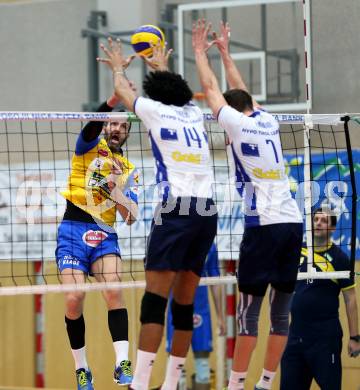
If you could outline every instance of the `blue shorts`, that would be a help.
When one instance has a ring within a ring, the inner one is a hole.
[[[206,205],[207,212],[211,208],[215,207],[212,199],[186,198],[179,198],[174,201],[174,208],[169,212],[165,213],[161,213],[161,224],[155,223],[155,220],[152,221],[151,232],[148,238],[145,266],[145,270],[171,270],[176,272],[181,270],[192,271],[201,277],[201,275],[206,257],[213,243],[217,229],[217,212],[212,215],[199,215],[196,208],[197,201],[202,202]],[[183,215],[180,211],[180,203],[189,205],[187,215]],[[162,209],[159,207],[155,213]],[[161,206],[167,207],[168,203]]]
[[[198,313],[194,312],[193,319],[193,331],[191,343],[192,348],[193,352],[211,352],[213,349],[212,341],[212,337],[211,318],[210,311],[206,311],[202,312],[199,311]],[[171,312],[169,309],[168,314],[167,326],[166,339],[166,348],[167,352],[171,352],[171,342],[173,337],[174,329],[172,325],[172,319]]]
[[[243,237],[240,247],[240,254],[237,277],[238,277],[238,285],[241,292],[258,296],[264,296],[269,283],[281,292],[292,293],[295,287],[300,259],[303,235],[303,228],[301,223],[281,223],[276,224],[246,228]]]
[[[63,220],[58,229],[57,245],[56,252],[56,260],[60,272],[67,268],[80,270],[87,274],[91,274],[91,265],[99,258],[108,254],[114,254],[120,257],[120,249],[118,243],[118,237],[116,233],[110,233],[103,230],[97,224],[68,220]]]

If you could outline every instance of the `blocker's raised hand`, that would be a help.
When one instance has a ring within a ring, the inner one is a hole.
[[[155,45],[150,42],[150,45],[152,49],[152,55],[151,57],[141,56],[145,62],[151,69],[155,70],[164,71],[168,70],[168,62],[169,58],[173,51],[173,49],[171,49],[167,50],[166,45],[162,46],[160,40]]]
[[[216,32],[212,32],[215,45],[217,46],[220,52],[227,52],[229,48],[230,28],[230,27],[229,23],[225,23],[221,21],[220,24],[220,34],[219,36]]]
[[[126,58],[124,57],[122,49],[122,45],[120,39],[118,39],[114,42],[111,37],[108,37],[108,48],[104,44],[100,44],[100,47],[107,57],[108,58],[102,58],[98,57],[96,61],[104,63],[114,72],[117,71],[124,71],[130,64],[135,57],[135,55],[132,55]]]
[[[205,19],[200,19],[195,23],[193,23],[192,32],[192,44],[194,52],[198,51],[199,52],[207,52],[214,43],[214,41],[209,42],[208,38],[212,26],[211,23],[206,23]]]

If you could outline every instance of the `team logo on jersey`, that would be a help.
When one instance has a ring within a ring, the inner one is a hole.
[[[91,166],[92,166],[96,169],[102,169],[104,165],[104,160],[100,158],[96,158],[92,161]]]
[[[106,157],[110,154],[109,153],[108,151],[103,149],[99,149],[98,151],[98,155],[99,154],[102,156]]]
[[[199,328],[203,323],[203,319],[201,315],[200,314],[194,313],[193,316],[193,327],[195,328]]]
[[[254,168],[253,171],[253,175],[258,178],[263,179],[274,180],[278,180],[282,179],[282,174],[280,170],[279,169],[275,170],[267,170],[267,171],[260,168]]]
[[[90,231],[85,232],[82,237],[84,243],[91,247],[96,247],[103,241],[108,237],[108,234],[103,231],[98,231],[88,230]]]
[[[248,156],[259,157],[259,151],[258,144],[248,143],[241,143],[241,149],[242,153],[244,156]]]
[[[201,162],[201,154],[186,153],[182,153],[178,151],[174,151],[172,154],[172,157],[174,161],[179,162],[186,162],[196,164],[200,164]]]
[[[178,139],[177,131],[175,129],[161,128],[160,133],[160,135],[162,140],[173,141],[177,141]]]

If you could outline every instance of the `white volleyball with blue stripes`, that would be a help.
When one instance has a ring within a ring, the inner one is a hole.
[[[165,36],[162,30],[158,27],[154,25],[144,25],[136,29],[131,37],[131,43],[133,48],[135,52],[141,55],[148,57],[152,56],[152,48],[150,44],[156,45],[160,41],[161,46],[164,47],[165,43]]]

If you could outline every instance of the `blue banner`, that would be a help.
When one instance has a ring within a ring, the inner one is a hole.
[[[338,218],[337,227],[333,236],[334,242],[338,244],[349,255],[350,251],[352,224],[352,200],[353,190],[351,184],[350,170],[347,151],[339,151],[320,154],[311,154],[312,172],[312,209],[314,210],[324,204],[330,205],[335,214]],[[300,209],[304,210],[303,200],[304,198],[304,160],[303,155],[284,155],[287,171],[291,185],[291,189],[298,202]],[[357,191],[358,195],[360,190],[360,151],[352,151]],[[360,212],[359,195],[357,198],[357,212],[356,227],[357,231],[356,246],[356,259],[360,260]]]

